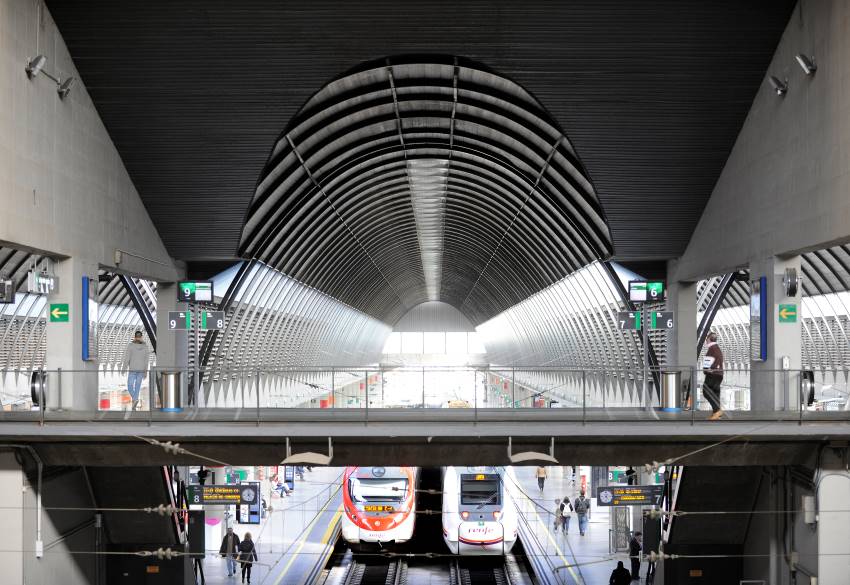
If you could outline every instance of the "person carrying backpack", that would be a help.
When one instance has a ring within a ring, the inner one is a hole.
[[[562,501],[559,506],[559,511],[563,530],[564,534],[568,534],[571,516],[574,508],[568,497],[564,497]]]
[[[590,500],[585,497],[585,492],[581,490],[579,497],[575,499],[574,506],[574,510],[578,517],[580,534],[584,536],[586,532],[590,509]]]
[[[239,559],[242,569],[242,582],[246,582],[246,572],[247,574],[247,583],[250,583],[252,564],[258,560],[258,558],[254,544],[251,538],[251,534],[246,532],[243,539],[239,545]]]

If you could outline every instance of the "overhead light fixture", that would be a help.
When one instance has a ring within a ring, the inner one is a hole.
[[[788,82],[787,77],[784,81],[772,75],[768,78],[775,92],[779,96],[783,96],[786,94],[788,87]]]
[[[29,60],[26,66],[25,70],[27,75],[29,79],[32,79],[38,75],[42,70],[47,60],[46,56],[40,54],[35,57]]]
[[[817,66],[814,61],[814,58],[805,55],[801,53],[795,56],[796,60],[807,76],[812,75],[817,71]]]
[[[64,100],[70,92],[72,88],[76,81],[75,77],[69,77],[60,84],[57,90],[59,97]]]

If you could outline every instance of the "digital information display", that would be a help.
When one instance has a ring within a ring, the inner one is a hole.
[[[195,505],[256,505],[259,501],[259,494],[258,489],[254,483],[247,483],[245,484],[223,485],[192,485],[188,486],[189,496],[189,503]]]
[[[182,281],[178,283],[178,302],[213,302],[213,285],[212,281]]]
[[[664,283],[660,281],[629,281],[629,300],[636,303],[662,301],[664,298]]]
[[[648,485],[646,486],[606,486],[597,488],[597,503],[601,506],[624,506],[629,505],[652,506],[660,506],[663,490],[663,485]]]

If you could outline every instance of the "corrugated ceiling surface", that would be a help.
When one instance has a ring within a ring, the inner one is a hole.
[[[610,225],[618,258],[671,257],[683,250],[731,148],[793,7],[792,0],[607,2],[598,1],[380,2],[179,1],[54,0],[47,2],[100,113],[172,256],[184,259],[232,257],[236,252],[245,214],[267,156],[281,130],[313,92],[357,63],[390,55],[432,53],[461,55],[482,63],[525,87],[538,98],[565,130],[589,172]]]

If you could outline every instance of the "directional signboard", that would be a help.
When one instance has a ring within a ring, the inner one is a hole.
[[[203,310],[200,315],[200,329],[205,330],[220,330],[224,329],[225,319],[225,311],[209,311]]]
[[[624,311],[622,312],[618,312],[618,325],[621,330],[641,330],[642,314],[638,311]]]
[[[168,326],[169,330],[187,330],[191,328],[191,313],[187,311],[168,311]]]
[[[50,303],[49,308],[50,322],[69,322],[69,305],[66,303]]]
[[[650,329],[674,329],[674,312],[670,311],[653,311],[651,314],[651,318]]]
[[[660,505],[663,491],[663,485],[649,485],[647,486],[606,486],[597,488],[597,503],[601,506],[624,506],[629,505],[656,506]]]
[[[797,323],[797,304],[779,304],[778,309],[778,323]]]
[[[205,504],[214,505],[227,505],[256,504],[259,500],[259,495],[258,486],[253,483],[248,483],[244,484],[222,485],[192,485],[188,486],[189,496],[189,503],[195,505],[201,505]]]

